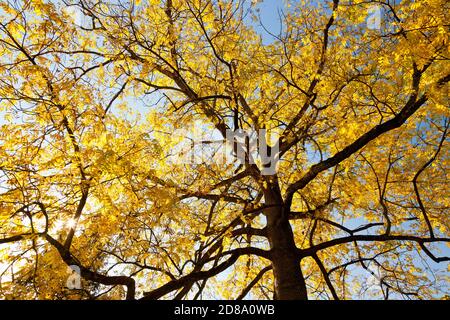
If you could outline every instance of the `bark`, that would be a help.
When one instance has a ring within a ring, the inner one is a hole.
[[[265,203],[271,206],[265,212],[267,220],[267,235],[269,240],[271,251],[272,268],[273,268],[275,292],[274,298],[278,300],[307,300],[307,293],[305,281],[301,270],[300,263],[292,229],[289,220],[289,213],[283,204],[280,190],[277,185],[265,191]]]

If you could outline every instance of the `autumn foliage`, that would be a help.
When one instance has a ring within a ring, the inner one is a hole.
[[[448,290],[450,179],[448,82],[450,78],[448,21],[449,3],[443,0],[365,1],[358,0],[290,1],[280,16],[281,32],[258,27],[258,3],[242,0],[166,0],[162,1],[62,0],[9,0],[0,2],[0,297],[4,299],[356,299],[361,298],[428,299],[444,297]],[[279,146],[276,174],[261,174],[265,163],[236,158],[229,162],[211,161],[215,143],[202,143],[194,154],[209,154],[200,161],[184,161],[180,147],[190,139],[173,133],[199,128],[220,142],[229,130],[266,131]],[[367,28],[367,11],[375,4],[383,14],[380,28]],[[81,286],[69,288],[70,266],[81,274]]]

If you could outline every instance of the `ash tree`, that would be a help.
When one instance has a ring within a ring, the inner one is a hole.
[[[7,0],[0,3],[0,297],[7,299],[350,299],[367,298],[422,299],[441,298],[448,294],[449,194],[449,132],[448,83],[450,75],[448,44],[449,3],[443,0],[411,1],[363,1],[359,0],[291,1],[280,14],[279,30],[272,30],[259,21],[258,8],[264,5],[242,0],[167,0],[163,1],[61,0]],[[250,150],[248,141],[235,142],[226,162],[218,158],[229,133],[258,133],[259,153]],[[210,140],[198,143],[187,158],[195,129],[210,134]],[[273,162],[262,161],[259,152],[268,154]]]

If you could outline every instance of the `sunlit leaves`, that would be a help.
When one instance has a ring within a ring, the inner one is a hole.
[[[6,270],[0,295],[9,298],[124,298],[126,293],[122,285],[109,288],[89,279],[82,280],[85,291],[73,292],[66,289],[67,267],[64,258],[48,240],[47,234],[63,245],[72,231],[75,237],[66,246],[80,264],[100,275],[125,275],[137,281],[138,297],[175,279],[216,267],[228,257],[227,251],[250,248],[267,249],[271,246],[263,234],[267,223],[266,190],[272,187],[284,202],[287,190],[315,165],[341,152],[370,130],[398,116],[409,102],[425,96],[427,100],[398,128],[393,128],[344,158],[336,165],[317,174],[308,184],[294,192],[287,211],[296,212],[300,218],[291,221],[296,247],[303,249],[354,233],[382,235],[389,224],[391,233],[428,237],[429,230],[417,198],[421,199],[436,236],[448,237],[449,181],[448,137],[448,37],[445,1],[402,1],[393,7],[379,2],[384,16],[380,30],[367,28],[367,13],[372,3],[365,1],[343,1],[333,10],[333,1],[298,1],[288,4],[280,34],[257,33],[246,16],[257,6],[234,1],[166,1],[96,2],[74,0],[72,6],[50,1],[1,2],[0,36],[0,239],[23,234],[21,240],[1,247],[0,258]],[[391,241],[367,244],[352,242],[340,244],[319,252],[317,256],[324,264],[340,298],[381,297],[386,293],[368,289],[367,278],[375,264],[387,274],[384,287],[395,291],[396,297],[428,298],[441,296],[442,278],[421,267],[422,249],[407,242]],[[238,128],[246,130],[268,129],[285,146],[276,177],[263,177],[255,168],[235,161],[211,161],[215,143],[223,141],[223,131]],[[203,297],[236,298],[269,262],[255,255],[242,254],[232,267],[203,283],[199,279],[188,285],[184,297],[192,298],[205,287]],[[311,298],[330,298],[330,291],[315,260],[309,256],[301,261]],[[211,133],[198,151],[209,150],[196,162],[183,161],[182,148],[192,142],[195,130]],[[268,269],[247,297],[272,299],[273,274]],[[430,158],[435,157],[419,176],[417,193],[411,180]]]

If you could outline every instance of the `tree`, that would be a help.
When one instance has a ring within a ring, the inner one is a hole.
[[[241,298],[273,299],[348,299],[361,297],[430,299],[448,295],[445,266],[449,241],[449,132],[448,85],[450,74],[448,47],[448,2],[441,0],[413,1],[373,1],[347,0],[291,2],[280,15],[281,32],[265,29],[264,39],[256,29],[258,18],[257,4],[245,0],[77,1],[13,0],[1,3],[0,44],[0,104],[3,117],[0,134],[0,218],[1,296],[7,298],[160,299]],[[201,160],[187,161],[182,150],[191,140],[173,132],[189,131],[195,126],[223,143],[229,133],[256,132],[272,162],[261,162],[250,149],[250,136],[244,142],[231,140],[235,156],[228,162],[211,160],[220,150],[213,141],[202,141],[191,155]],[[68,266],[81,273],[81,287],[67,288]],[[380,28],[369,27],[367,11],[383,14]],[[276,160],[276,171],[268,174],[266,168]]]

